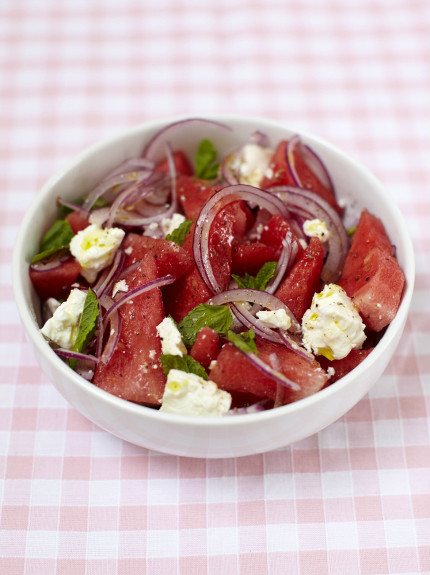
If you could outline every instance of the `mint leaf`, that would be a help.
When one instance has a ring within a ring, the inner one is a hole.
[[[76,339],[73,347],[74,351],[83,352],[91,339],[96,329],[99,312],[99,308],[97,298],[94,292],[89,288],[84,304],[83,312],[81,316]]]
[[[193,344],[200,329],[205,326],[209,326],[220,335],[225,335],[230,327],[233,320],[232,315],[228,307],[223,305],[219,305],[199,304],[180,322],[179,327],[184,343],[189,346]]]
[[[227,334],[227,338],[234,346],[243,351],[247,352],[258,353],[254,339],[255,339],[255,334],[253,330],[251,330],[237,334],[230,330],[229,330]]]
[[[188,373],[192,373],[208,381],[208,376],[205,370],[201,364],[188,355],[181,356],[175,355],[166,354],[162,354],[160,357],[161,362],[164,373],[167,375],[171,369],[177,369],[184,372]]]
[[[182,246],[186,236],[188,233],[192,225],[192,220],[187,219],[174,230],[169,234],[166,235],[165,239],[169,241],[173,241],[180,246]]]
[[[210,140],[204,139],[200,144],[195,159],[195,174],[197,178],[212,180],[216,178],[218,173],[219,163],[215,163],[217,153],[215,148]]]
[[[243,279],[239,276],[232,274],[232,277],[236,282],[240,288],[251,289],[264,290],[270,280],[275,274],[277,262],[266,262],[261,268],[255,277],[250,275],[246,273]]]
[[[75,235],[69,223],[64,220],[57,220],[43,237],[40,244],[39,253],[34,256],[31,263],[35,263],[52,255],[57,252],[68,248],[73,237]]]

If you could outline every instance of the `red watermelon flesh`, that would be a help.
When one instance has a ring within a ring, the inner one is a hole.
[[[180,322],[193,308],[202,303],[204,303],[213,295],[206,286],[200,275],[198,270],[195,266],[192,271],[187,273],[172,284],[163,288],[163,297],[165,306],[166,314],[172,316],[176,322]]]
[[[88,215],[76,210],[68,214],[65,219],[70,225],[72,229],[75,234],[89,226],[89,217]]]
[[[192,258],[184,249],[174,242],[163,239],[157,239],[140,235],[133,233],[128,233],[123,242],[123,248],[128,251],[132,250],[127,260],[126,265],[133,264],[148,254],[152,257],[156,265],[158,278],[172,273],[177,279],[193,269],[194,264]]]
[[[246,241],[233,247],[232,254],[232,272],[239,275],[243,275],[247,273],[252,275],[256,275],[263,265],[267,262],[277,261],[279,257],[279,250],[269,245],[259,242]]]
[[[297,245],[298,254],[302,253],[303,249],[297,239],[297,237],[288,221],[283,218],[280,214],[275,214],[266,224],[263,229],[260,240],[263,243],[277,249],[279,255],[281,249],[283,240],[285,239],[288,232],[292,234],[293,239]]]
[[[251,363],[244,354],[230,344],[225,344],[218,356],[215,365],[209,374],[209,379],[215,382],[220,388],[230,392],[248,393],[261,398],[268,398],[275,401],[277,394],[277,382],[265,374]],[[309,361],[286,347],[257,339],[258,357],[274,369],[281,372],[288,378],[302,386],[298,392],[284,387],[284,394],[283,403],[289,403],[304,398],[322,389],[327,381],[327,375],[316,360]]]
[[[350,296],[366,282],[365,277],[363,277],[362,268],[364,259],[371,250],[376,247],[381,250],[389,256],[393,256],[393,248],[381,220],[367,211],[363,210],[360,217],[359,222],[354,233],[350,249],[347,256],[339,283]]]
[[[329,360],[323,356],[317,357],[322,368],[327,371],[331,366],[335,371],[326,384],[329,385],[339,380],[356,367],[369,355],[373,348],[368,349],[352,349],[348,355],[344,358],[339,360]]]
[[[213,187],[209,182],[189,176],[179,176],[177,180],[177,193],[179,202],[185,214],[188,219],[196,220],[202,208],[205,204],[219,188]]]
[[[405,283],[404,275],[396,259],[392,254],[392,246],[381,221],[364,209],[354,235],[353,241],[347,257],[339,284],[352,299],[358,309],[367,328],[378,332],[388,325],[394,318],[400,303]]]
[[[200,330],[190,351],[190,355],[207,369],[209,368],[211,361],[216,359],[221,349],[220,337],[212,328],[205,326]]]
[[[181,150],[173,152],[173,158],[177,174],[179,175],[192,176],[193,174],[193,169],[189,160],[185,153]],[[170,169],[169,164],[167,159],[164,159],[157,164],[155,168],[158,171],[168,172]]]
[[[58,299],[66,299],[71,291],[71,287],[78,279],[81,269],[80,265],[75,258],[71,257],[55,268],[48,271],[38,271],[34,270],[30,267],[29,273],[31,281],[36,291],[41,299],[45,300],[51,297]]]
[[[310,307],[314,293],[320,291],[320,277],[323,265],[324,257],[324,252],[322,244],[318,238],[312,237],[306,249],[299,255],[289,273],[280,286],[275,295],[285,303],[293,313],[297,320],[301,321],[304,313]]]
[[[359,311],[364,323],[368,329],[378,332],[388,325],[394,318],[399,307],[405,283],[404,275],[396,259],[378,248],[374,248],[365,256],[360,272],[360,280],[356,282],[358,288],[352,293],[348,294]]]
[[[94,378],[93,383],[102,389],[125,400],[152,405],[159,405],[163,395],[166,378],[163,372],[159,359],[161,352],[161,343],[155,328],[165,317],[160,289],[155,288],[125,303],[120,309],[121,320],[121,330],[118,344],[109,362],[105,365],[99,362]],[[138,268],[129,274],[125,279],[130,290],[157,278],[157,269],[154,260],[150,255],[146,255]]]
[[[265,189],[279,185],[294,185],[294,183],[289,172],[286,159],[286,149],[288,142],[284,140],[277,145],[270,163],[268,172],[270,176],[265,176],[260,184],[260,188]]]

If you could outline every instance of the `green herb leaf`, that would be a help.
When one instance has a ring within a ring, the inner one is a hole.
[[[35,263],[52,255],[57,252],[68,248],[73,237],[75,235],[69,223],[64,220],[57,220],[44,236],[41,241],[39,253],[34,256],[31,263]]]
[[[208,180],[212,180],[216,178],[218,173],[219,163],[215,163],[217,155],[216,149],[210,140],[205,139],[200,143],[195,160],[195,167],[196,177]]]
[[[199,304],[180,322],[179,327],[184,343],[189,346],[193,344],[200,329],[205,326],[209,326],[220,335],[225,335],[230,327],[233,320],[231,312],[227,306],[220,305],[218,306],[206,304]]]
[[[166,235],[165,239],[174,242],[180,246],[182,246],[185,239],[192,225],[192,220],[187,219],[169,234]]]
[[[99,308],[97,298],[94,292],[89,288],[84,304],[83,312],[81,316],[76,339],[73,347],[74,351],[83,352],[94,334],[97,326],[97,321],[99,313]]]
[[[189,355],[180,356],[178,355],[162,354],[160,357],[161,362],[164,373],[167,375],[171,369],[177,369],[184,372],[188,373],[192,373],[208,381],[208,376],[203,366]]]
[[[232,277],[236,282],[240,288],[251,289],[264,290],[270,280],[274,276],[277,266],[277,262],[266,262],[261,268],[255,277],[250,275],[246,273],[243,279],[242,277],[232,274]]]
[[[352,237],[354,234],[356,230],[356,227],[358,226],[354,226],[347,229],[347,235],[350,237]]]
[[[258,353],[254,339],[255,339],[255,334],[253,330],[251,330],[237,334],[230,330],[229,330],[227,334],[227,339],[232,343],[239,349],[247,352]]]

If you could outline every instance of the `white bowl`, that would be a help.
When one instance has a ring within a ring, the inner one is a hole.
[[[339,381],[314,395],[292,404],[261,413],[218,418],[194,418],[163,413],[117,398],[86,381],[69,368],[52,350],[39,331],[39,302],[29,279],[28,266],[43,233],[56,216],[56,200],[58,196],[71,200],[86,193],[109,171],[126,158],[139,155],[148,139],[163,126],[183,118],[171,118],[141,125],[93,145],[73,159],[67,166],[56,173],[41,189],[23,220],[13,253],[13,284],[16,301],[28,340],[42,369],[58,390],[80,413],[102,428],[127,441],[149,449],[182,456],[216,458],[242,456],[264,452],[298,441],[319,431],[341,417],[357,403],[378,380],[391,358],[401,338],[410,305],[414,281],[414,258],[412,245],[402,215],[381,184],[368,170],[331,145],[312,135],[301,133],[301,137],[322,157],[332,176],[339,198],[354,199],[360,207],[365,207],[382,219],[391,240],[396,246],[398,259],[406,277],[406,288],[397,315],[372,353],[355,369]],[[241,145],[253,130],[259,129],[268,134],[273,146],[281,139],[288,137],[294,132],[276,122],[255,118],[228,116],[210,117],[228,124],[234,129],[227,142],[213,141],[220,150]],[[187,141],[181,141],[181,147],[187,150]]]

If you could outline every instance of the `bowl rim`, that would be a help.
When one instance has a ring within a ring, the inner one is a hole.
[[[78,386],[95,398],[131,414],[189,427],[207,427],[214,428],[230,426],[245,426],[254,422],[263,422],[269,419],[283,418],[293,413],[298,413],[334,394],[340,389],[349,386],[351,382],[365,373],[368,366],[382,356],[406,321],[413,293],[415,276],[415,262],[413,246],[404,217],[396,203],[392,202],[384,186],[369,169],[354,158],[324,139],[309,132],[287,125],[282,121],[255,116],[228,114],[205,114],[200,116],[179,115],[140,123],[103,138],[85,148],[74,156],[54,173],[42,186],[33,199],[22,220],[15,242],[12,259],[12,284],[16,305],[27,336],[42,355],[73,384]],[[27,304],[23,287],[20,277],[26,232],[43,198],[48,197],[53,186],[85,159],[100,150],[120,140],[129,138],[138,133],[159,129],[171,123],[194,118],[211,120],[228,124],[230,122],[258,127],[280,130],[284,129],[286,133],[297,133],[304,139],[318,144],[342,159],[347,164],[364,173],[377,189],[389,209],[398,229],[403,230],[402,237],[405,253],[405,263],[402,268],[406,278],[406,285],[398,311],[385,333],[372,352],[354,369],[335,383],[312,395],[292,403],[273,409],[255,413],[239,414],[226,417],[191,417],[186,415],[167,413],[114,396],[84,379],[68,367],[52,349],[42,335]]]

